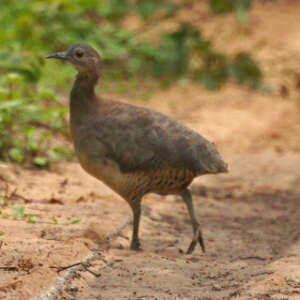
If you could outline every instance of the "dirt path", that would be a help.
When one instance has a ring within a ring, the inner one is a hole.
[[[191,229],[185,207],[181,200],[171,197],[148,196],[144,201],[141,236],[144,251],[134,253],[128,250],[131,229],[129,222],[130,212],[125,202],[119,199],[107,189],[83,173],[76,164],[61,165],[65,175],[34,171],[23,174],[24,187],[15,192],[16,204],[25,207],[25,212],[38,213],[38,222],[51,222],[51,216],[56,218],[60,224],[38,223],[29,223],[23,220],[0,219],[1,228],[5,233],[0,254],[0,263],[7,268],[1,270],[0,299],[28,299],[31,295],[38,299],[244,299],[300,299],[300,211],[299,204],[300,194],[299,175],[300,155],[291,153],[283,155],[272,151],[244,156],[240,155],[231,160],[232,169],[230,175],[198,179],[192,186],[195,202],[205,235],[208,253],[202,254],[198,247],[193,255],[182,254],[191,239]],[[65,192],[59,191],[60,198],[48,192],[41,201],[23,201],[17,198],[31,182],[35,188],[27,192],[29,199],[37,199],[39,190],[46,182],[53,187],[62,185]],[[81,223],[66,226],[62,223],[80,217]],[[57,269],[80,263],[84,263],[62,270]],[[69,195],[78,195],[74,203]],[[85,186],[79,185],[79,179]],[[5,211],[8,216],[9,206]],[[64,177],[69,178],[67,184]]]
[[[144,251],[135,253],[128,250],[131,227],[131,213],[126,203],[105,186],[83,172],[76,163],[57,165],[55,172],[24,170],[4,164],[0,165],[2,201],[4,205],[1,211],[0,226],[2,232],[0,248],[0,299],[206,299],[300,299],[300,171],[300,153],[283,146],[298,138],[297,126],[287,132],[285,122],[298,124],[297,102],[284,102],[259,96],[245,107],[240,90],[231,89],[230,104],[218,101],[213,104],[204,103],[198,114],[206,116],[207,121],[201,123],[195,118],[190,118],[190,126],[207,133],[218,132],[213,139],[217,140],[230,165],[230,174],[204,177],[196,180],[192,186],[195,204],[203,228],[208,251],[203,255],[198,247],[193,255],[184,254],[191,237],[191,228],[184,204],[179,198],[148,195],[143,203],[143,216],[141,224],[141,239]],[[217,130],[212,130],[214,124],[208,116],[214,116],[217,103],[220,116]],[[258,108],[262,109],[260,124],[254,132],[249,129],[256,121]],[[239,128],[234,120],[228,120],[227,115],[233,115],[239,110]],[[275,137],[268,133],[268,129],[280,133]],[[242,136],[247,137],[247,142],[239,144]],[[272,114],[266,109],[272,104]],[[288,118],[277,118],[288,113]]]
[[[242,157],[235,161],[235,168],[229,176],[206,179],[206,188],[199,182],[194,183],[192,190],[204,229],[208,249],[206,254],[202,254],[199,248],[193,255],[182,254],[188,244],[191,236],[190,224],[182,200],[170,197],[166,199],[158,197],[150,197],[145,201],[141,233],[144,251],[133,255],[131,251],[127,250],[130,231],[127,226],[110,244],[108,248],[101,246],[89,262],[92,270],[101,276],[96,277],[81,266],[69,274],[59,297],[53,297],[60,300],[62,295],[67,299],[230,299],[300,299],[300,293],[300,210],[299,206],[300,192],[299,185],[295,186],[295,190],[286,190],[284,185],[300,182],[299,174],[283,184],[279,178],[273,178],[271,186],[266,181],[253,177],[248,179],[245,187],[239,175],[242,165],[249,175],[258,158],[254,155],[246,158],[247,165]],[[290,173],[296,172],[300,162],[300,155],[292,158],[287,156],[285,161],[290,164]],[[265,152],[266,165],[275,160],[280,161],[278,155]],[[281,163],[278,163],[268,175],[275,171]]]
[[[282,0],[273,5],[267,0],[265,14],[257,6],[253,12],[252,24],[230,32],[230,26],[220,33],[220,37],[226,41],[226,37],[246,33],[251,28],[251,38],[244,44],[247,49],[259,45],[257,52],[260,60],[273,55],[278,64],[272,63],[275,69],[265,66],[275,90],[273,94],[262,94],[229,85],[219,93],[211,93],[195,85],[174,86],[157,94],[152,100],[142,104],[173,116],[204,135],[217,144],[230,166],[230,174],[199,178],[191,185],[197,213],[202,225],[208,253],[203,254],[198,247],[192,255],[184,255],[191,238],[191,228],[185,207],[181,200],[173,197],[147,196],[143,202],[143,214],[140,233],[143,251],[135,253],[128,250],[131,227],[131,212],[126,203],[105,186],[83,172],[77,163],[62,163],[54,167],[53,171],[26,170],[0,163],[0,299],[106,299],[178,299],[182,300],[211,299],[300,299],[300,105],[295,75],[298,71],[293,64],[299,60],[294,49],[299,49],[300,3]],[[224,21],[218,20],[207,29],[208,34],[227,24],[236,24],[231,17]],[[229,52],[241,49],[241,39],[237,38],[227,47]],[[289,96],[279,94],[282,83],[289,89]],[[285,65],[290,72],[281,72]],[[182,98],[187,100],[182,106]],[[285,56],[285,64],[281,60]]]

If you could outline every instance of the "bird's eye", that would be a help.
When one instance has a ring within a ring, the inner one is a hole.
[[[75,55],[77,58],[81,58],[84,54],[85,53],[81,50],[77,50],[75,53]]]

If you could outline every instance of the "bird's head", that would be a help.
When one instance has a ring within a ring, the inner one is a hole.
[[[81,44],[76,44],[71,46],[65,51],[61,52],[57,52],[49,55],[45,58],[54,58],[64,60],[73,64],[80,73],[97,73],[97,75],[100,70],[101,64],[101,59],[97,51],[90,46],[85,44],[79,43]]]

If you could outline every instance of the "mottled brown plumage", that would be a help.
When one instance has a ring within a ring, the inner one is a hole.
[[[192,223],[194,234],[188,253],[193,251],[198,240],[204,252],[204,244],[199,224],[195,216],[191,196],[188,187],[194,178],[203,174],[227,172],[227,167],[214,145],[194,131],[182,125],[178,122],[166,116],[148,109],[114,101],[107,101],[96,96],[94,90],[101,68],[101,59],[95,50],[86,44],[76,44],[64,52],[59,52],[48,56],[48,58],[58,58],[66,60],[73,64],[78,70],[78,74],[71,92],[70,110],[71,120],[71,129],[76,153],[82,166],[88,173],[102,181],[125,199],[132,208],[134,220],[131,248],[137,250],[139,246],[138,231],[141,209],[141,200],[144,195],[151,192],[163,195],[174,194],[181,195],[187,206]]]

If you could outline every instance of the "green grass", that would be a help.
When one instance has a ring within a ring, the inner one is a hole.
[[[21,220],[25,221],[29,223],[45,223],[55,225],[72,225],[77,224],[81,222],[81,220],[77,218],[65,221],[59,221],[55,216],[51,217],[50,221],[49,222],[43,221],[40,220],[40,216],[36,214],[28,213],[26,212],[24,207],[22,206],[19,206],[15,207],[12,213],[4,213],[1,209],[0,212],[0,216],[2,219]],[[0,231],[0,236],[5,234],[4,233]]]

